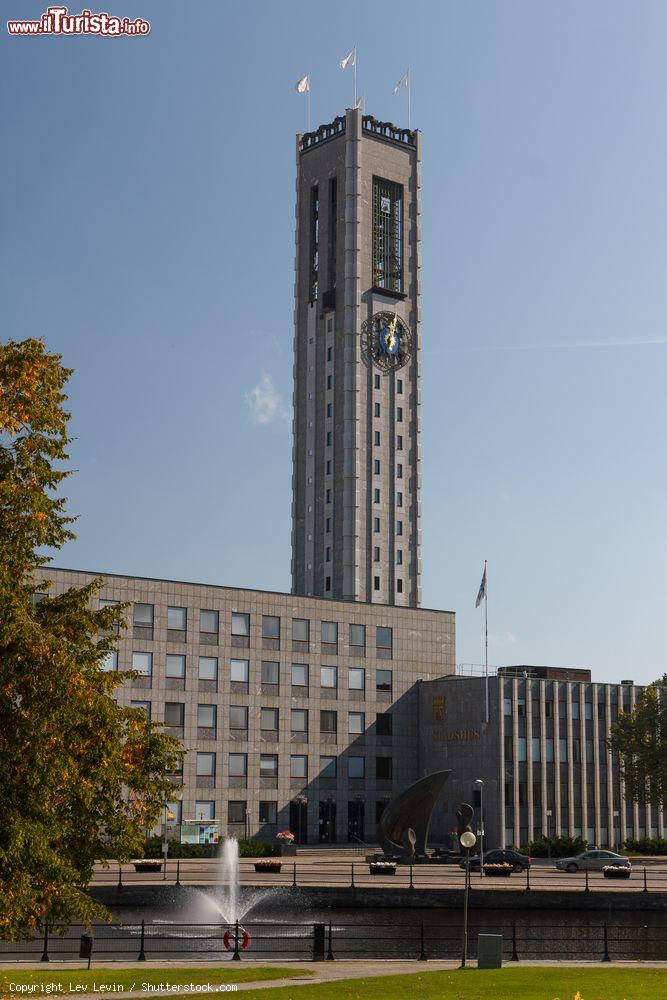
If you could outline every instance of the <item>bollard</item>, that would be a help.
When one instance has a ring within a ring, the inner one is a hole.
[[[176,887],[180,887],[181,886],[180,875],[180,857],[177,861],[177,868],[176,883]]]
[[[141,928],[140,949],[137,961],[146,961],[145,948],[145,920],[142,919],[141,924]]]
[[[585,894],[590,892],[589,883],[589,873],[587,868],[585,871],[585,886],[584,890]]]
[[[119,875],[117,887],[117,891],[120,892],[123,890],[122,873],[122,866],[119,862]]]
[[[45,919],[44,931],[43,952],[40,961],[43,962],[49,962],[50,960],[48,953],[48,919]]]
[[[240,961],[239,942],[239,926],[238,919],[235,923],[235,942],[234,953],[232,956],[232,961]]]
[[[419,957],[419,961],[428,961],[427,956],[425,948],[425,936],[424,923],[422,920],[421,925],[421,949]]]
[[[608,934],[607,923],[605,920],[604,925],[604,951],[602,959],[602,962],[610,962],[611,960],[609,955],[608,946]]]
[[[351,882],[350,886],[351,888],[355,888],[354,869],[354,863],[352,863],[351,868]]]
[[[326,957],[326,961],[333,961],[334,957],[332,949],[332,924],[329,920],[328,931],[328,949]]]
[[[514,922],[512,925],[512,950],[511,961],[516,962],[519,960],[517,950],[516,929],[516,925]]]
[[[529,891],[531,890],[530,879],[530,867],[529,863],[526,867],[526,884],[525,891]]]
[[[292,887],[297,887],[296,863],[297,862],[294,862],[293,865],[293,876]]]
[[[322,923],[315,923],[313,926],[313,961],[320,961],[324,960],[325,954],[325,925]]]
[[[409,887],[410,889],[414,889],[413,876],[413,865],[414,864],[410,863],[410,876]]]
[[[647,878],[646,867],[644,864],[643,873],[643,890],[644,892],[648,892],[647,883]]]
[[[79,958],[88,958],[88,969],[90,969],[92,956],[93,944],[94,940],[92,934],[85,933],[80,936],[80,945]]]

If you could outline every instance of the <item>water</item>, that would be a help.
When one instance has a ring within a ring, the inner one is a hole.
[[[231,837],[224,840],[222,850],[218,856],[216,870],[216,880],[220,886],[213,893],[196,890],[201,899],[193,918],[194,923],[218,922],[220,917],[225,924],[232,925],[242,921],[268,897],[280,894],[280,890],[268,889],[245,889],[241,894],[240,887],[240,878],[239,847],[237,839]]]

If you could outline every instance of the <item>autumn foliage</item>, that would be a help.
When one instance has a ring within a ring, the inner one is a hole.
[[[63,497],[57,493],[66,475],[68,413],[64,388],[71,373],[38,339],[0,344],[0,938],[15,938],[40,925],[46,917],[54,923],[98,919],[106,913],[82,891],[90,879],[95,860],[127,859],[140,851],[146,828],[154,825],[174,788],[165,774],[175,771],[181,744],[161,732],[140,709],[120,708],[112,695],[127,674],[103,672],[99,663],[114,646],[116,626],[124,627],[122,606],[99,609],[95,594],[99,582],[52,597],[36,575],[47,559],[44,548],[57,549],[73,536]]]

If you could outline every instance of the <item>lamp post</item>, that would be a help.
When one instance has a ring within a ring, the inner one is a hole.
[[[245,810],[245,839],[249,841],[249,833],[250,815],[251,815],[250,811],[247,807]]]
[[[168,853],[169,847],[167,837],[167,822],[175,819],[174,813],[169,810],[167,805],[165,802],[164,810],[163,833],[162,853],[163,855],[163,880],[166,880],[167,874],[167,869]]]
[[[480,822],[478,832],[480,840],[480,877],[483,877],[484,873],[484,824],[483,801],[483,793],[484,781],[481,779],[475,779],[475,785],[479,788],[480,794]]]
[[[467,931],[468,909],[468,899],[470,879],[469,867],[470,849],[476,844],[476,835],[471,831],[465,831],[460,838],[461,846],[465,849],[466,853],[465,883],[464,896],[463,931],[462,951],[461,968],[465,968],[467,955]]]
[[[550,860],[551,854],[550,824],[550,819],[552,815],[552,810],[547,808],[546,813],[546,835],[547,843],[548,857]]]
[[[297,843],[301,846],[302,832],[302,808],[308,801],[306,795],[300,794],[293,799],[293,803],[297,806]]]

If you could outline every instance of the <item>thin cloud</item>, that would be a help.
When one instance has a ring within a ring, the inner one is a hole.
[[[510,630],[502,633],[489,633],[488,640],[490,646],[499,647],[509,645],[513,645],[517,643],[517,638]]]
[[[598,349],[621,348],[651,346],[667,346],[667,336],[654,338],[613,340],[609,339],[560,342],[560,343],[500,345],[449,345],[434,351],[427,350],[423,353],[433,355],[451,352],[496,352],[562,350],[575,349]]]
[[[255,387],[245,394],[245,403],[248,408],[252,422],[260,426],[266,426],[274,424],[289,424],[292,416],[284,403],[281,395],[274,385],[271,375],[263,374]]]

